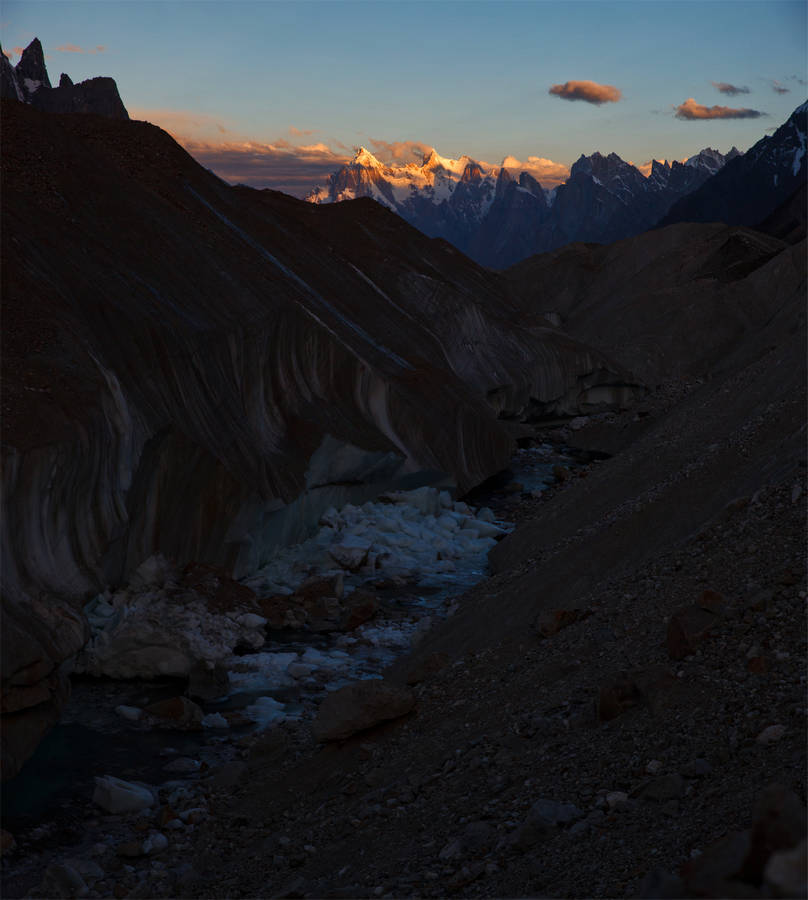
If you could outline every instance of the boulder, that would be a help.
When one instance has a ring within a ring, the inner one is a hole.
[[[110,776],[95,777],[95,787],[92,801],[112,815],[142,810],[154,806],[155,800],[151,790],[143,785],[129,782]]]
[[[799,874],[794,867],[795,862],[799,865],[802,844],[806,836],[806,821],[805,808],[796,795],[779,785],[771,785],[763,793],[756,807],[751,828],[740,832],[732,832],[707,847],[700,856],[686,863],[681,869],[689,896],[718,897],[763,896],[757,893],[749,893],[758,887],[764,879],[776,889],[774,896],[804,896],[799,892],[791,892],[792,886],[799,882],[805,883],[804,869]],[[787,889],[780,893],[781,886]]]
[[[591,610],[571,609],[554,609],[541,612],[534,621],[533,626],[540,638],[549,638],[568,626],[591,614]]]
[[[382,722],[398,718],[410,712],[415,704],[415,697],[409,689],[396,687],[378,680],[367,680],[350,684],[330,694],[321,705],[312,728],[315,739],[322,742],[342,740]]]
[[[242,610],[246,613],[257,612],[257,599],[255,593],[249,588],[232,579],[226,571],[214,566],[195,562],[189,564],[184,568],[182,582],[189,588],[208,599],[206,606],[209,611],[225,613],[235,610]]]
[[[342,611],[341,628],[347,631],[352,631],[373,618],[378,611],[379,605],[376,596],[368,591],[356,590],[344,600]]]
[[[697,648],[706,638],[711,630],[719,623],[720,619],[718,615],[700,604],[693,604],[676,611],[671,618],[668,626],[666,642],[670,659],[679,660],[694,653]]]
[[[65,899],[86,897],[89,892],[89,888],[82,877],[72,866],[65,864],[51,863],[47,868],[40,884],[39,890],[45,897]]]
[[[349,534],[338,543],[332,544],[328,549],[329,555],[343,568],[352,572],[358,571],[366,561],[371,544],[368,540]]]
[[[175,697],[154,703],[144,708],[144,713],[153,718],[160,727],[180,730],[202,730],[203,711],[197,704],[185,697]]]
[[[199,666],[213,667],[231,655],[236,647],[258,649],[265,641],[264,629],[267,621],[252,590],[234,582],[212,567],[196,564],[182,574],[159,554],[148,559],[135,571],[128,587],[110,595],[99,595],[84,607],[92,632],[92,637],[76,660],[76,671],[114,678],[190,677],[192,670],[199,671]]]

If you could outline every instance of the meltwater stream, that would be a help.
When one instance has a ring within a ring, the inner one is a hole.
[[[356,590],[371,591],[379,602],[376,616],[353,630],[316,633],[300,628],[267,629],[264,645],[252,652],[237,652],[225,660],[231,682],[227,695],[202,704],[207,727],[197,732],[160,731],[115,713],[121,707],[135,709],[184,692],[184,684],[176,679],[144,679],[74,678],[73,695],[60,721],[17,777],[5,786],[2,799],[5,828],[24,829],[69,811],[74,800],[89,801],[94,775],[112,775],[155,785],[163,782],[167,755],[177,753],[200,760],[202,772],[235,756],[237,740],[250,732],[313,716],[326,693],[358,679],[378,678],[396,657],[408,651],[436,621],[446,618],[458,608],[458,597],[486,575],[488,550],[512,528],[504,518],[508,498],[530,493],[535,496],[554,480],[553,467],[572,463],[564,451],[545,444],[518,450],[507,473],[474,494],[475,508],[429,488],[384,496],[373,502],[326,512],[319,531],[304,543],[278,551],[268,564],[245,582],[260,596],[292,594],[307,577],[340,575],[346,597]]]

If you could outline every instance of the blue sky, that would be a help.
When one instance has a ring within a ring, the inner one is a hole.
[[[165,126],[207,165],[235,180],[299,189],[307,177],[314,183],[364,143],[384,158],[412,159],[411,150],[433,145],[443,156],[467,155],[497,164],[506,156],[544,159],[550,181],[582,153],[613,151],[639,165],[655,158],[682,159],[709,145],[725,152],[734,144],[744,151],[768,130],[782,123],[807,94],[805,2],[542,2],[202,2],[114,2],[48,2],[3,0],[0,37],[6,53],[40,37],[53,83],[64,70],[76,81],[94,75],[113,75],[130,114]],[[599,105],[549,94],[551,86],[580,79],[618,88],[621,99]],[[697,107],[719,106],[765,113],[759,117],[678,119],[673,111],[692,97]],[[744,93],[722,94],[712,82],[749,89]]]

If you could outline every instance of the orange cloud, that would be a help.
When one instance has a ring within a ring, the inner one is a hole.
[[[421,162],[423,158],[429,154],[433,148],[429,145],[422,142],[413,140],[389,142],[378,139],[370,139],[374,154],[382,161],[387,163],[404,162]]]
[[[92,55],[104,52],[106,48],[104,45],[97,45],[93,48],[85,49],[77,45],[71,44],[65,44],[56,48],[57,51],[69,53],[89,54]]]
[[[526,161],[521,161],[512,156],[506,156],[502,163],[502,167],[513,173],[529,172],[544,188],[552,188],[566,181],[569,176],[570,171],[568,166],[549,159],[533,156],[529,156]]]
[[[314,187],[325,182],[333,172],[349,162],[351,157],[335,153],[326,145],[321,143],[305,146],[295,146],[282,139],[270,143],[248,142],[227,142],[179,141],[196,160],[228,182],[245,184],[257,188],[270,188],[302,198]]]
[[[750,88],[743,86],[737,86],[730,83],[712,81],[711,84],[720,92],[725,95],[734,96],[740,94],[750,94]]]
[[[230,130],[219,118],[210,115],[182,110],[176,110],[161,108],[140,108],[129,108],[130,118],[148,121],[166,130],[181,143],[186,140],[206,140],[218,138],[219,135],[229,134]]]
[[[288,130],[291,135],[296,136],[306,136],[314,134],[317,130],[309,129],[299,129],[294,126],[290,126]]]
[[[636,166],[636,167],[645,178],[649,177],[651,172],[654,160],[649,160],[648,162],[642,165]],[[663,162],[663,160],[656,160],[659,162]],[[629,164],[632,164],[629,160]]]
[[[734,119],[758,118],[767,114],[757,110],[744,108],[733,108],[716,105],[709,107],[697,103],[694,98],[689,98],[675,109],[675,117],[682,120]]]
[[[771,83],[772,90],[779,94],[783,94],[790,93],[790,88],[788,88],[783,85],[777,80],[773,79]]]
[[[568,81],[563,84],[557,84],[550,87],[548,93],[570,101],[580,100],[597,105],[609,102],[618,102],[623,95],[619,89],[611,85],[603,85],[587,80],[581,81]]]

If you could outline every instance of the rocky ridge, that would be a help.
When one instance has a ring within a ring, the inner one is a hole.
[[[806,136],[808,132],[808,101],[794,110],[790,118],[772,134],[765,136],[741,157],[733,159],[714,177],[687,196],[677,200],[659,223],[665,225],[681,222],[722,222],[733,225],[757,226],[766,219],[805,183],[808,172],[806,157]]]
[[[116,83],[111,77],[96,77],[74,84],[67,74],[62,73],[57,87],[52,86],[48,75],[42,44],[36,37],[24,50],[18,64],[13,67],[0,48],[0,96],[25,103],[43,111],[54,113],[87,113],[128,120],[128,113],[120,97]]]

